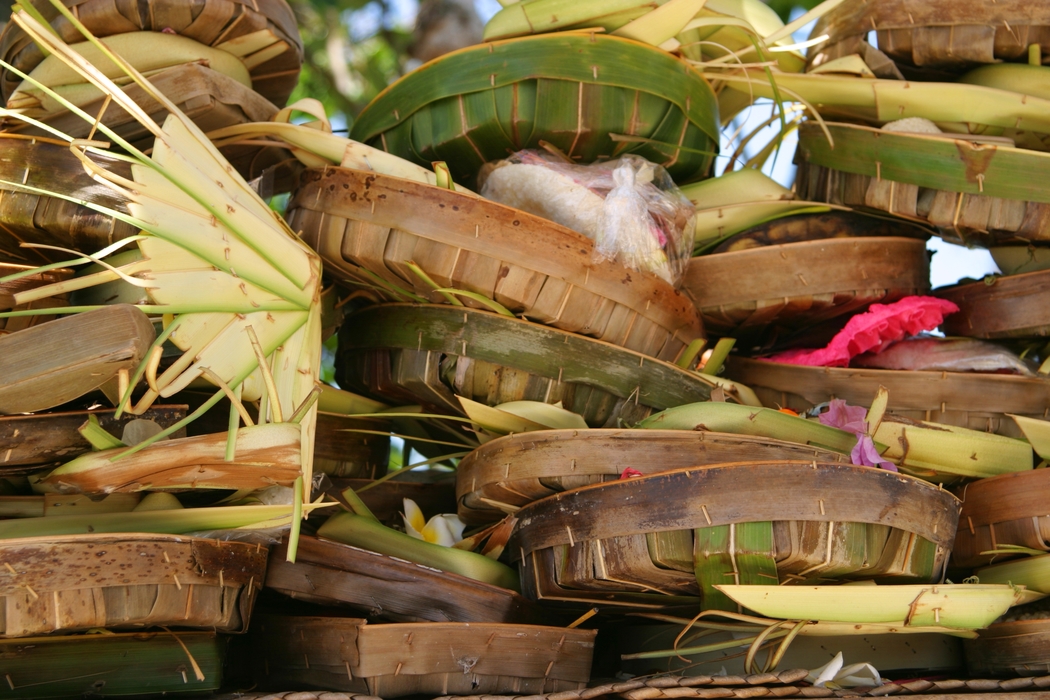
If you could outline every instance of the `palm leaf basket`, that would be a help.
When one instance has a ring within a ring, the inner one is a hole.
[[[578,488],[548,497],[521,509],[507,551],[523,560],[522,585],[526,596],[540,600],[655,608],[698,601],[704,609],[738,609],[713,586],[723,583],[769,585],[871,578],[904,582],[929,582],[940,576],[949,554],[960,507],[958,499],[937,487],[910,477],[867,467],[811,461],[750,462],[683,469]]]
[[[221,687],[228,638],[211,631],[197,632],[152,631],[148,632],[71,635],[0,640],[0,678],[6,678],[4,697],[13,700],[41,700],[80,697],[140,697],[150,695],[192,695],[216,691]]]
[[[41,272],[12,281],[0,283],[0,306],[2,306],[5,295],[10,295],[62,281],[73,276],[72,270],[60,268]],[[54,315],[33,315],[31,316],[0,318],[0,336],[18,331],[54,319]],[[67,305],[68,295],[62,295],[3,309],[4,310],[18,311],[59,307]],[[29,266],[0,262],[0,278],[25,272],[33,268]],[[3,234],[0,232],[0,259],[3,255]],[[3,206],[5,200],[0,196],[0,210]],[[0,145],[4,140],[0,139]]]
[[[1050,469],[1037,469],[978,480],[959,488],[957,492],[962,501],[962,508],[952,556],[952,565],[963,568],[985,565],[993,560],[993,555],[981,553],[995,550],[1004,545],[1016,545],[1042,551],[1050,551],[1050,518],[1046,506],[1050,493]],[[1001,561],[1005,557],[1001,554],[994,559]]]
[[[203,65],[193,63],[173,67],[151,76],[150,83],[170,100],[205,132],[244,123],[269,121],[277,112],[277,107],[256,92],[230,77]],[[103,109],[106,99],[101,98],[80,107],[89,114],[102,114],[101,122],[141,150],[152,148],[154,136],[131,115],[122,109]],[[71,111],[63,111],[40,121],[74,138],[87,138],[93,131],[93,125]],[[124,90],[159,125],[169,112],[137,85],[131,85]],[[265,146],[233,146],[225,149],[224,153],[235,167],[246,173],[253,158]],[[6,132],[35,136],[47,136],[51,133],[12,117],[0,122]]]
[[[137,230],[130,225],[65,199],[40,194],[31,190],[48,190],[66,196],[90,202],[128,214],[127,205],[108,188],[94,181],[64,141],[6,134],[0,134],[0,222],[0,260],[34,266],[70,259],[69,253],[37,248],[21,247],[22,242],[47,245],[93,253],[117,241],[137,234]],[[88,157],[121,177],[131,178],[131,166],[109,156],[92,153]],[[21,183],[28,187],[25,191],[9,183]]]
[[[545,140],[577,162],[588,163],[633,152],[665,167],[676,183],[704,177],[718,148],[718,109],[712,89],[687,63],[647,44],[593,33],[550,34],[493,42],[456,51],[429,62],[387,88],[369,104],[352,126],[351,137],[427,167],[434,161],[446,161],[455,181],[471,186],[482,165],[525,148],[538,148]]]
[[[337,380],[342,388],[398,403],[423,403],[445,412],[462,413],[456,394],[491,406],[520,399],[562,404],[566,409],[581,414],[592,428],[637,422],[655,410],[709,399],[714,381],[665,362],[597,340],[526,321],[462,307],[435,305],[388,304],[368,307],[347,318],[341,331],[336,367]]]
[[[978,638],[964,641],[967,668],[973,674],[987,674],[997,676],[1040,676],[1050,673],[1050,615],[1044,610],[1040,613],[1043,619],[1013,619],[996,623],[978,632]],[[1024,608],[1019,608],[1016,612],[1020,613]]]
[[[97,535],[9,539],[0,542],[0,560],[7,564],[0,576],[0,637],[9,638],[99,628],[123,629],[164,626],[238,632],[246,630],[254,601],[265,577],[267,550],[256,545],[160,534]]]
[[[501,437],[486,443],[463,458],[457,467],[457,501],[459,518],[470,524],[494,522],[542,498],[571,489],[620,479],[625,470],[632,469],[647,475],[681,468],[750,460],[817,460],[823,463],[848,462],[848,458],[830,450],[767,438],[702,431],[631,429],[598,429],[589,431],[563,430],[539,431]]]
[[[1050,298],[1050,269],[1022,274],[989,277],[984,280],[938,289],[934,295],[959,305],[960,311],[947,317],[941,327],[944,332],[951,335],[991,339],[1043,337],[1050,334],[1050,310],[1047,303]]]
[[[1050,154],[1011,147],[992,138],[986,143],[944,135],[891,133],[870,127],[839,123],[825,124],[834,141],[833,146],[819,125],[807,121],[800,126],[796,161],[799,167],[796,184],[798,198],[885,212],[933,227],[943,239],[966,245],[1022,245],[1050,241],[1050,192],[1042,185],[1050,174]]]
[[[170,31],[209,46],[223,48],[222,44],[260,32],[268,32],[275,42],[244,60],[252,78],[252,88],[270,102],[283,106],[297,83],[303,56],[303,46],[295,16],[285,0],[207,0],[187,4],[182,0],[63,0],[65,4],[93,35],[100,37],[139,31]],[[0,58],[22,72],[28,73],[43,60],[46,54],[15,23],[8,23],[0,37]],[[46,0],[34,0],[32,4],[50,23],[64,41],[70,44],[83,41],[83,35]],[[6,101],[22,80],[6,68],[0,75],[0,94]]]
[[[864,237],[805,241],[695,257],[688,262],[682,288],[694,301],[707,328],[714,333],[726,335],[752,334],[772,325],[796,331],[832,318],[860,311],[875,302],[888,303],[910,295],[925,293],[929,287],[929,264],[924,241],[906,238]]]
[[[368,624],[362,619],[327,617],[286,617],[267,615],[257,617],[249,634],[256,671],[255,679],[261,688],[309,687],[364,693],[385,698],[416,694],[432,696],[444,695],[485,694],[527,695],[583,689],[590,677],[595,630],[491,623],[442,623]]]
[[[333,606],[348,606],[374,616],[398,622],[466,622],[540,624],[545,617],[535,604],[512,591],[472,579],[325,539],[301,536],[294,565],[285,560],[287,545],[283,544],[276,548],[268,568],[265,586],[297,600]]]
[[[289,207],[288,222],[325,260],[327,272],[342,282],[376,288],[377,296],[389,301],[406,300],[394,290],[405,289],[434,303],[446,299],[409,266],[415,264],[437,285],[480,294],[529,319],[561,329],[592,336],[662,360],[675,361],[689,343],[702,336],[702,326],[690,301],[657,275],[628,269],[612,260],[598,262],[593,259],[594,243],[586,236],[526,212],[453,191],[370,172],[331,167],[304,171]],[[482,306],[466,297],[461,300],[471,306]]]
[[[374,479],[382,476],[387,472],[390,449],[390,440],[388,435],[378,435],[363,431],[376,431],[382,429],[382,424],[376,421],[349,418],[335,414],[318,413],[314,451],[314,470],[338,478],[363,478]]]
[[[115,409],[97,409],[81,411],[67,411],[26,415],[0,416],[0,476],[28,473],[58,466],[92,449],[90,444],[78,430],[93,415],[104,430],[119,438],[128,423],[135,420],[149,420],[166,429],[186,417],[187,405],[155,405],[140,415],[123,414],[120,418],[115,418]],[[172,439],[184,437],[186,433],[184,428],[172,433]]]
[[[896,370],[799,366],[731,356],[726,365],[727,376],[752,388],[764,405],[784,407],[801,413],[834,398],[842,399],[853,405],[870,406],[880,387],[885,387],[889,394],[888,412],[907,419],[946,424],[1013,437],[1023,437],[1015,422],[1005,414],[1015,414],[1043,418],[1050,409],[1050,382],[1043,378],[985,373]]]
[[[1043,53],[1050,53],[1050,9],[1043,4],[1019,0],[998,0],[992,3],[958,2],[951,0],[857,0],[842,4],[818,20],[812,32],[813,38],[827,34],[829,39],[808,54],[808,63],[814,68],[837,58],[859,52],[870,30],[876,32],[878,49],[890,57],[910,78],[919,78],[925,73],[914,69],[933,69],[940,73],[958,74],[975,65],[1025,58],[1030,44],[1043,46]]]

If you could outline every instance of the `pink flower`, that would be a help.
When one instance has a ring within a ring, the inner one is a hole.
[[[857,441],[850,454],[853,464],[864,466],[875,466],[890,471],[898,471],[895,465],[888,461],[882,459],[875,447],[873,440],[868,434],[868,426],[866,420],[867,411],[863,407],[855,406],[849,406],[844,400],[834,399],[829,403],[828,410],[819,416],[819,422],[823,425],[840,429],[855,434]]]
[[[618,479],[624,479],[640,477],[644,476],[642,472],[632,468],[625,468]]]
[[[872,304],[868,311],[853,316],[825,348],[810,350],[806,349],[792,350],[777,354],[767,359],[781,363],[814,366],[847,367],[853,357],[868,352],[877,353],[892,343],[927,330],[932,330],[942,323],[944,316],[959,311],[958,307],[949,301],[926,296],[910,296],[888,305]]]

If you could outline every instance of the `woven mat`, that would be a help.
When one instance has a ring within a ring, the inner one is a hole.
[[[770,673],[745,676],[667,676],[608,684],[572,691],[532,695],[497,695],[443,696],[434,700],[587,700],[607,696],[618,696],[627,700],[660,700],[697,698],[702,700],[764,698],[816,698],[879,697],[895,695],[937,695],[967,693],[1028,692],[1050,690],[1050,676],[1016,678],[1001,680],[947,680],[937,681],[919,680],[903,683],[888,683],[878,687],[835,690],[798,684],[809,674],[806,670],[798,669],[775,674]],[[343,692],[306,691],[265,694],[255,693],[222,695],[219,700],[383,700],[374,696]]]

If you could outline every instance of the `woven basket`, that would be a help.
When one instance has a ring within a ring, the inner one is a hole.
[[[990,339],[1043,337],[1050,334],[1050,269],[1022,274],[988,278],[987,280],[938,289],[934,295],[959,305],[960,311],[947,317],[941,327],[945,334]]]
[[[802,412],[835,398],[842,399],[853,405],[870,406],[880,386],[889,390],[889,412],[910,419],[951,425],[1018,438],[1023,436],[1016,424],[1006,413],[1045,419],[1050,411],[1050,382],[1043,378],[983,373],[816,367],[792,365],[731,356],[726,365],[727,376],[752,388],[764,405],[783,407]]]
[[[986,565],[994,557],[980,553],[993,550],[1002,545],[1018,545],[1042,551],[1050,551],[1050,518],[1046,505],[1050,496],[1050,469],[1038,469],[981,479],[959,488],[957,492],[963,503],[952,556],[953,566],[966,568]]]
[[[535,605],[515,592],[468,578],[329,540],[301,536],[294,565],[285,560],[288,545],[282,544],[274,550],[264,586],[295,599],[319,604],[352,607],[370,615],[399,622],[485,622],[542,624],[545,616]]]
[[[166,626],[236,632],[245,631],[255,597],[265,577],[267,551],[255,545],[160,534],[99,535],[10,539],[0,542],[0,560],[10,565],[0,576],[0,637],[23,637],[60,631],[67,632],[100,627],[118,629]]]
[[[953,495],[917,479],[862,466],[797,461],[793,462],[749,462],[684,469],[579,488],[552,496],[522,508],[517,514],[518,524],[505,551],[524,558],[523,585],[527,597],[543,600],[636,607],[680,605],[700,593],[702,608],[737,609],[712,586],[723,583],[775,584],[874,578],[899,582],[936,580],[948,558],[960,505]]]
[[[138,231],[132,226],[60,198],[19,191],[11,185],[0,183],[0,260],[36,266],[70,259],[70,254],[56,251],[20,247],[21,242],[39,243],[94,253],[115,241],[135,235]],[[111,189],[97,183],[90,177],[64,141],[5,134],[0,134],[0,181],[21,182],[33,188],[45,188],[60,194],[96,203],[128,214],[126,205]],[[93,160],[121,177],[131,178],[130,165],[103,155],[89,154]]]
[[[277,107],[255,92],[230,77],[199,64],[186,64],[167,69],[150,77],[151,86],[166,96],[204,132],[247,122],[269,121],[277,112]],[[113,108],[104,110],[102,122],[126,140],[144,151],[152,148],[155,136],[123,109]],[[94,125],[67,110],[41,121],[75,138],[87,138]],[[125,91],[157,124],[162,124],[168,112],[139,86],[131,85]],[[237,146],[223,149],[231,163],[243,172],[247,172],[248,163],[264,146]],[[50,132],[10,117],[2,122],[5,131],[34,136],[47,136]],[[89,114],[99,114],[105,102],[105,97],[80,107]]]
[[[827,35],[828,39],[808,55],[809,65],[815,67],[834,59],[857,52],[871,30],[876,31],[878,48],[895,61],[910,78],[920,78],[924,73],[914,68],[924,68],[956,74],[976,65],[1021,59],[1026,56],[1029,44],[1041,44],[1045,53],[1050,53],[1050,8],[1041,3],[1033,3],[1026,0],[998,0],[994,3],[958,2],[951,0],[856,0],[843,4],[819,19],[812,32],[813,37]]]
[[[350,137],[430,168],[432,161],[446,161],[454,180],[471,188],[481,166],[517,151],[550,143],[578,163],[589,163],[633,152],[665,168],[676,183],[704,178],[718,148],[718,110],[714,92],[704,79],[689,64],[648,44],[604,34],[563,32],[487,43],[448,53],[408,74],[379,94],[354,121]],[[641,137],[636,139],[613,140],[615,135]]]
[[[41,471],[49,467],[56,467],[91,450],[91,444],[77,431],[93,414],[99,422],[102,428],[111,434],[120,437],[126,424],[134,420],[150,420],[166,429],[185,418],[188,408],[183,405],[155,405],[140,415],[123,414],[119,419],[114,419],[115,409],[104,409],[5,416],[0,416],[0,472],[0,477]],[[183,428],[170,435],[172,439],[185,437],[187,431]]]
[[[509,693],[517,695],[584,689],[589,678],[596,630],[488,623],[420,623],[367,625],[363,619],[324,617],[282,617],[262,614],[255,619],[250,635],[258,685],[271,689],[295,686],[366,693],[385,698],[416,694],[430,695],[478,693]]]
[[[864,126],[825,122],[836,144],[832,149],[820,125],[808,122],[800,124],[797,160],[796,194],[799,198],[885,212],[934,228],[941,238],[964,245],[1015,245],[1050,241],[1050,195],[1042,184],[1050,169],[1050,154],[996,144],[991,147],[946,135],[938,137],[888,132]]]
[[[968,671],[973,674],[1032,676],[1041,676],[1050,673],[1050,617],[1042,619],[1016,620],[996,623],[978,633],[978,638],[964,642]]]
[[[306,170],[289,206],[288,223],[324,258],[327,273],[342,282],[375,287],[377,278],[437,303],[445,300],[407,266],[413,262],[441,287],[480,293],[522,316],[561,329],[591,336],[667,361],[675,361],[690,341],[702,337],[702,327],[690,301],[652,273],[628,269],[613,261],[594,261],[594,243],[586,236],[536,216],[503,205],[445,189],[376,174],[343,168],[326,168]],[[381,297],[392,301],[404,300],[402,295],[376,290]],[[465,304],[480,307],[479,303],[463,298]]]
[[[457,468],[457,492],[458,514],[463,521],[472,524],[494,522],[533,502],[562,491],[619,479],[625,470],[632,469],[647,475],[681,468],[750,460],[817,460],[823,463],[849,462],[848,458],[829,450],[764,438],[700,431],[619,429],[599,430],[586,431],[566,430],[539,431],[507,436],[490,441],[463,458]]]
[[[261,30],[268,30],[284,43],[268,60],[258,61],[265,56],[255,56],[250,71],[253,89],[272,103],[283,106],[297,83],[303,56],[303,46],[294,14],[285,0],[206,0],[190,3],[179,0],[63,0],[65,4],[97,38],[137,31],[171,31],[212,47]],[[0,37],[0,58],[27,74],[43,60],[45,54],[13,23],[8,23]],[[47,19],[67,44],[85,40],[79,31],[54,8],[48,0],[33,0],[32,4]],[[0,75],[0,95],[5,102],[22,80],[6,68]]]
[[[713,333],[731,335],[753,333],[771,325],[796,330],[839,316],[859,311],[876,302],[888,303],[910,295],[923,294],[929,289],[929,263],[924,241],[905,238],[874,237],[870,238],[840,238],[783,244],[692,258],[687,264],[683,288],[699,309],[705,326]]]
[[[5,678],[4,697],[13,700],[39,700],[82,697],[135,697],[173,695],[177,697],[217,691],[221,686],[228,638],[213,632],[156,632],[69,635],[0,640],[0,678]],[[198,680],[190,659],[194,661],[204,677]]]
[[[73,271],[66,269],[56,269],[24,277],[17,280],[0,284],[0,299],[9,294],[14,294],[68,279],[73,276]],[[20,317],[0,318],[0,336],[18,331],[54,319],[55,315],[42,315]],[[0,308],[0,311],[18,311],[68,306],[68,295],[63,294],[9,308]],[[11,264],[0,262],[0,278],[33,269],[29,266]],[[3,258],[3,233],[0,233],[0,258]],[[4,200],[0,198],[0,208]],[[0,144],[4,143],[0,138]]]
[[[490,405],[523,399],[552,403],[561,401],[566,409],[579,413],[593,427],[637,422],[656,410],[709,399],[713,384],[707,379],[664,362],[591,338],[492,313],[444,305],[389,304],[369,307],[347,318],[341,330],[336,379],[343,388],[393,402],[422,403],[456,414],[462,412],[456,394]]]
[[[358,432],[354,430],[381,430],[383,425],[375,421],[348,418],[333,414],[319,413],[317,420],[314,454],[314,470],[338,478],[364,478],[373,479],[385,475],[388,468],[390,448],[389,436]]]

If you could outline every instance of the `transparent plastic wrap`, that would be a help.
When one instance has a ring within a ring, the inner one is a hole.
[[[595,259],[614,259],[633,269],[650,271],[677,286],[692,249],[695,232],[695,210],[690,201],[681,193],[663,168],[635,155],[587,165],[577,165],[543,151],[525,150],[485,168],[479,176],[482,196],[557,222],[595,240]]]

